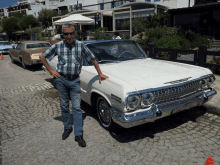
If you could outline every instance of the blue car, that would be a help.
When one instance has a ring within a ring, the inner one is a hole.
[[[0,41],[0,55],[1,53],[4,54],[8,54],[9,53],[9,49],[13,49],[14,46],[9,43],[11,42],[5,41]]]

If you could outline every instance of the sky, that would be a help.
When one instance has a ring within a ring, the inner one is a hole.
[[[19,0],[0,0],[1,1],[0,4],[0,9],[3,8],[7,7],[8,6],[17,5],[17,1]]]

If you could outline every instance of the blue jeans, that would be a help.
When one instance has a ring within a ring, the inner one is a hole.
[[[83,131],[82,129],[83,125],[82,115],[81,106],[81,97],[80,82],[80,78],[78,78],[74,80],[68,80],[65,78],[61,76],[60,77],[55,79],[56,86],[58,91],[60,102],[61,111],[62,117],[64,119],[62,119],[65,129],[71,129],[73,124],[74,124],[74,132],[75,136],[79,136],[82,135]],[[72,118],[70,112],[69,107],[69,99],[71,99],[73,116]]]

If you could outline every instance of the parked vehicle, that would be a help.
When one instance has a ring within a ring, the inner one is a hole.
[[[16,61],[21,62],[24,69],[28,67],[29,66],[36,64],[42,64],[42,63],[39,58],[40,53],[41,54],[50,47],[50,44],[48,42],[44,41],[23,41],[18,44],[16,48],[10,50],[9,53],[11,60],[12,64],[13,63]]]
[[[211,99],[216,93],[215,89],[212,88],[212,83],[214,82],[215,78],[211,71],[206,68],[175,62],[152,59],[148,57],[140,46],[134,40],[101,40],[103,41],[85,42],[86,45],[96,57],[101,69],[102,73],[108,76],[109,78],[99,83],[97,72],[92,64],[84,61],[80,76],[81,84],[81,92],[82,100],[92,106],[95,106],[96,108],[100,123],[103,127],[109,130],[113,130],[115,123],[120,125],[125,128],[133,127],[144,123],[153,122],[158,119],[162,118],[193,107],[200,106]],[[54,70],[59,61],[56,55],[53,60],[48,62]],[[65,56],[61,59],[68,59]]]
[[[8,54],[9,53],[9,49],[13,49],[13,45],[9,44],[11,43],[7,41],[0,41],[0,53],[4,54]]]

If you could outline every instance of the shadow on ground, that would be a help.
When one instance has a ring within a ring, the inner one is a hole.
[[[32,71],[33,72],[42,70],[41,66],[42,68],[42,65],[38,64],[39,65],[34,65],[28,66],[26,70]],[[14,64],[22,68],[23,68],[23,67],[21,63],[16,61],[15,63],[14,61]]]
[[[203,106],[199,107],[197,107],[181,112],[172,115],[161,119],[159,119],[152,123],[148,123],[134,127],[130,128],[123,128],[120,126],[117,127],[114,132],[109,132],[111,136],[119,142],[124,143],[125,143],[141,139],[148,137],[150,138],[154,138],[154,134],[159,133],[173,129],[180,126],[185,123],[189,121],[196,122],[198,118],[202,116],[207,112],[207,108]],[[85,112],[85,115],[93,117],[98,123],[98,117],[95,110],[92,110],[92,106],[91,108],[87,103],[83,102],[82,104],[82,108]]]

